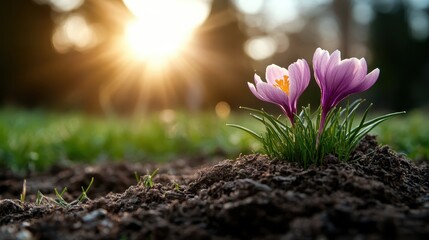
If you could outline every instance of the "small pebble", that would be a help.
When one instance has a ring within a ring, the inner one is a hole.
[[[102,218],[107,215],[107,211],[104,209],[97,209],[87,214],[82,218],[83,222],[90,222],[100,218]]]
[[[19,240],[30,240],[34,239],[31,232],[25,229],[22,229],[24,230],[19,231],[16,236],[16,239]]]

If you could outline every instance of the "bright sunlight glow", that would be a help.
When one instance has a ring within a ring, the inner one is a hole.
[[[209,14],[210,6],[210,2],[206,0],[158,0],[154,1],[150,0],[124,0],[125,4],[134,15],[135,19],[126,26],[125,37],[126,43],[131,54],[137,59],[150,61],[161,62],[166,61],[178,54],[186,47],[186,45],[192,37],[193,33],[198,26],[202,24]]]

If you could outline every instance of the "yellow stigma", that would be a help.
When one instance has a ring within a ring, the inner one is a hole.
[[[289,78],[286,74],[285,76],[284,74],[283,79],[275,80],[276,83],[277,84],[273,85],[279,88],[288,95],[289,95]]]

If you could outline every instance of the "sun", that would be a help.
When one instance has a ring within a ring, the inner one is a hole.
[[[134,15],[135,19],[127,23],[124,36],[128,52],[135,59],[153,62],[165,62],[178,55],[180,55],[181,51],[187,48],[195,30],[201,25],[208,15],[210,7],[207,1],[201,0],[159,0],[155,1],[149,0],[124,0],[125,4]]]
[[[107,51],[97,57],[101,59],[109,58],[109,66],[113,66],[115,71],[110,81],[104,85],[100,91],[99,98],[100,104],[104,112],[108,114],[115,114],[114,99],[130,98],[134,99],[134,113],[140,113],[152,108],[167,106],[176,103],[178,99],[183,98],[182,91],[190,91],[197,101],[202,88],[200,82],[200,68],[196,65],[195,61],[211,62],[213,58],[208,59],[206,50],[199,44],[193,44],[201,41],[200,37],[202,32],[207,31],[207,24],[203,24],[209,16],[213,0],[122,0],[127,9],[122,13],[123,8],[116,8],[112,1],[102,1],[103,4],[110,3],[113,9],[120,9],[120,11],[112,13],[121,24],[120,35],[115,35],[112,45],[107,46]],[[130,90],[134,91],[134,95],[127,96],[121,93]]]
[[[126,28],[126,33],[125,33],[128,50],[135,58],[145,60],[155,60],[160,61],[171,57],[176,54],[178,54],[190,38],[190,33],[183,31],[173,31],[171,32],[163,30],[159,26],[150,25],[147,21],[137,20],[138,21],[130,22]]]

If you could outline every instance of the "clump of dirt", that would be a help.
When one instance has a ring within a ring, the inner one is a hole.
[[[417,165],[386,146],[379,146],[373,137],[367,136],[360,144],[347,163],[341,162],[334,156],[328,156],[322,166],[312,166],[307,169],[285,161],[268,159],[265,155],[254,154],[241,156],[234,160],[224,160],[215,164],[211,161],[201,161],[196,166],[186,161],[178,161],[161,165],[122,164],[110,165],[81,166],[69,169],[57,169],[55,175],[30,176],[27,181],[30,197],[38,187],[50,192],[56,186],[71,184],[68,195],[70,199],[80,194],[80,187],[86,185],[91,177],[95,177],[95,183],[88,194],[93,200],[65,208],[46,203],[36,207],[31,197],[24,204],[17,200],[6,199],[0,201],[0,239],[175,239],[261,239],[346,238],[429,239],[429,166],[425,164]],[[0,195],[4,198],[9,191],[19,196],[23,179],[0,179]],[[159,175],[154,178],[154,184],[152,188],[136,183],[134,172],[144,173],[148,169],[152,170],[159,167]],[[20,187],[10,186],[14,183]]]

